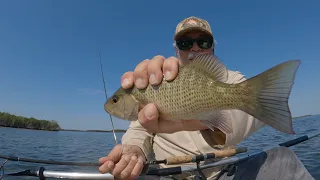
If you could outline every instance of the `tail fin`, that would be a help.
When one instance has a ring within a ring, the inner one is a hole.
[[[250,96],[252,97],[252,102],[244,111],[252,115],[259,120],[272,127],[282,132],[290,134],[295,134],[292,125],[292,118],[289,106],[288,101],[294,81],[297,70],[300,64],[300,60],[291,60],[280,64],[262,73],[243,82],[246,87],[251,88]]]

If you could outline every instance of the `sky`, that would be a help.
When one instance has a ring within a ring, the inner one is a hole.
[[[215,52],[226,65],[228,69],[239,71],[249,78],[258,74],[282,62],[292,59],[300,59],[302,62],[298,70],[295,81],[289,101],[290,108],[293,116],[320,113],[320,67],[320,42],[320,26],[319,22],[320,14],[320,1],[313,0],[307,1],[256,1],[252,0],[244,1],[202,1],[198,3],[194,1],[146,1],[106,1],[100,0],[90,1],[79,0],[75,1],[41,0],[18,1],[14,0],[1,0],[0,5],[0,111],[37,119],[56,120],[62,128],[87,130],[89,129],[108,130],[112,128],[109,117],[103,108],[105,98],[98,54],[98,46],[101,51],[103,68],[108,97],[120,86],[121,75],[127,71],[133,70],[138,63],[145,59],[150,59],[157,54],[169,57],[174,55],[173,42],[173,37],[176,25],[186,17],[195,16],[205,19],[209,22],[217,42]],[[116,129],[127,129],[130,122],[113,118]]]

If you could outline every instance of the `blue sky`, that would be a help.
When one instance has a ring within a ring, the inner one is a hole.
[[[299,69],[289,102],[293,116],[320,113],[319,93],[320,89],[320,71],[319,67],[320,45],[320,26],[319,22],[320,14],[320,2],[315,0],[305,1],[252,1],[202,1],[198,5],[191,1],[104,1],[100,0],[90,1],[61,1],[49,0],[45,1],[35,0],[26,1],[4,0],[0,2],[0,110],[24,116],[58,121],[63,128],[82,129],[112,129],[108,114],[104,111],[103,106],[105,99],[99,61],[97,46],[100,45],[107,90],[109,96],[119,87],[121,74],[129,70],[133,70],[140,61],[160,54],[168,57],[174,55],[172,44],[174,31],[177,23],[188,16],[196,16],[206,19],[211,25],[217,41],[216,53],[231,70],[238,70],[249,78],[275,65],[290,59],[301,59],[302,63]],[[115,128],[127,129],[129,122],[115,119]]]

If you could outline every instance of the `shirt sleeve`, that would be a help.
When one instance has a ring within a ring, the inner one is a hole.
[[[140,124],[138,120],[136,121],[131,121],[130,125],[128,129],[122,138],[122,144],[133,145],[140,147],[144,154],[146,158],[147,158],[152,151],[152,143],[154,135],[150,133]]]
[[[220,131],[216,132],[209,130],[205,130],[202,134],[208,143],[212,145],[212,146],[221,145],[225,145],[229,146],[238,144],[239,143],[258,130],[265,125],[265,123],[242,111],[240,110],[235,109],[231,110],[227,110],[230,114],[233,129],[233,133],[225,135]],[[242,73],[236,71],[236,72],[229,71],[229,77],[227,83],[232,84],[236,84],[242,82],[246,80],[245,76],[241,74]],[[224,142],[220,141],[223,140]],[[221,137],[224,136],[224,138]],[[216,140],[219,139],[219,141]],[[212,137],[207,137],[210,136]],[[218,136],[220,137],[215,137]]]

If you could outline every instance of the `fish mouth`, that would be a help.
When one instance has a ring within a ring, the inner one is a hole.
[[[105,108],[105,111],[111,115],[113,114],[113,113],[112,109]]]
[[[116,118],[123,119],[124,117],[124,115],[119,115],[116,113],[114,113],[116,112],[111,109],[105,111],[107,112],[107,113],[112,116]]]

